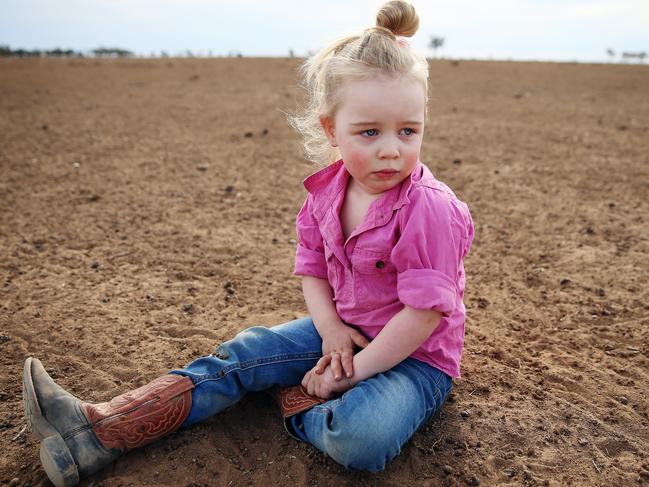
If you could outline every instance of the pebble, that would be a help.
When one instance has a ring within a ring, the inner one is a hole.
[[[98,261],[93,261],[91,264],[91,268],[94,269],[98,269],[100,265]]]
[[[470,478],[467,480],[468,485],[473,486],[475,487],[480,485],[480,481],[478,477],[474,475]]]
[[[449,475],[453,473],[453,468],[449,465],[444,465],[442,468],[444,474]]]
[[[209,168],[209,164],[201,164],[197,166],[197,168],[198,170],[204,172],[208,170]]]
[[[618,399],[618,401],[624,405],[627,405],[628,403],[628,398],[627,398],[624,396],[620,396]]]
[[[470,412],[467,410],[462,410],[460,413],[463,418],[468,418],[470,416]]]
[[[191,313],[193,310],[193,304],[189,303],[183,305],[183,311],[187,313]]]
[[[571,280],[567,278],[562,278],[560,281],[560,285],[564,286],[570,284],[571,282]]]
[[[13,478],[9,483],[9,487],[13,487],[17,486],[20,482],[21,481],[17,478]]]
[[[649,481],[649,471],[644,470],[640,470],[639,474],[642,479]]]
[[[578,443],[582,446],[584,446],[588,444],[589,443],[588,439],[582,437],[578,439]]]

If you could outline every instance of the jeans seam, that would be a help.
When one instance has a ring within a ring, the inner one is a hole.
[[[250,360],[245,362],[235,362],[224,367],[214,374],[207,374],[200,377],[196,383],[196,385],[205,381],[210,381],[223,379],[227,375],[236,370],[248,370],[265,365],[297,361],[301,361],[312,360],[321,357],[321,351],[316,352],[307,352],[295,355],[287,354],[280,355],[259,359]]]

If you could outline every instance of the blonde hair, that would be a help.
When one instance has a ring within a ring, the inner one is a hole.
[[[338,150],[330,146],[320,123],[321,115],[333,118],[340,102],[339,89],[345,81],[366,79],[382,74],[411,76],[415,79],[422,82],[427,94],[428,65],[425,57],[409,45],[403,37],[413,37],[419,26],[419,18],[412,4],[402,0],[391,0],[384,4],[379,11],[376,18],[376,26],[367,29],[359,35],[345,37],[311,57],[301,67],[304,86],[308,93],[309,101],[303,113],[289,117],[289,122],[303,137],[303,145],[307,159],[318,164],[329,163],[339,157]]]

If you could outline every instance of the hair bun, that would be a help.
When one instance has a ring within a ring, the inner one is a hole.
[[[413,6],[408,2],[401,0],[391,0],[383,5],[379,11],[376,18],[376,25],[389,30],[396,36],[412,37],[417,31],[419,27],[419,18]]]

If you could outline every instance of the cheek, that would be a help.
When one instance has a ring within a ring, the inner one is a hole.
[[[346,161],[352,167],[357,170],[365,170],[370,163],[367,150],[362,148],[351,148],[344,156]]]

